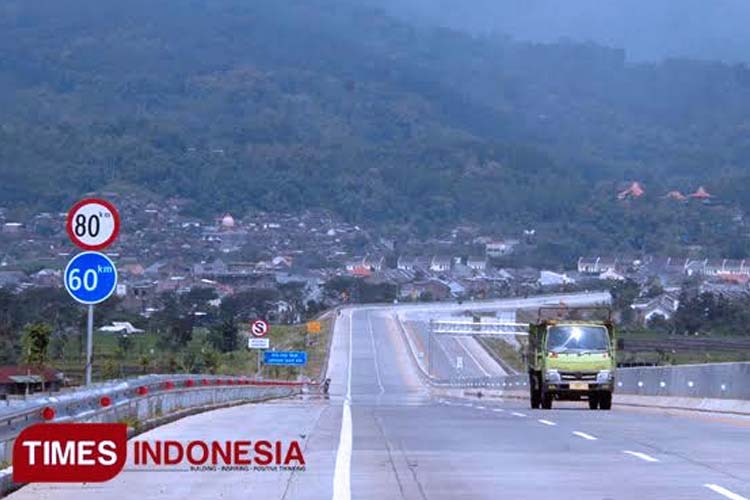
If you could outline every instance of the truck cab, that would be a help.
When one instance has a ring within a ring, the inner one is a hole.
[[[611,410],[616,362],[614,328],[611,321],[588,321],[544,320],[530,325],[529,341],[527,353],[531,408],[551,409],[554,400],[587,400],[590,409]]]

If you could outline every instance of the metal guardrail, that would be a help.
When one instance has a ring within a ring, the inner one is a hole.
[[[618,368],[615,375],[616,385],[615,393],[631,395],[701,398],[725,400],[750,400],[750,361],[737,363],[711,363],[696,365]],[[528,390],[528,374],[521,373],[499,377],[465,377],[457,376],[446,378],[435,377],[427,372],[419,361],[407,331],[397,314],[397,321],[422,380],[430,386],[440,388],[468,388],[524,391]],[[487,324],[501,327],[509,324],[500,322],[477,323],[462,321],[433,321],[434,324],[443,325],[432,333],[455,335],[464,328]],[[476,330],[470,330],[466,335],[477,335]],[[482,338],[492,337],[491,333]]]
[[[22,408],[9,407],[0,412],[0,461],[10,462],[13,443],[18,434],[27,426],[43,422],[108,422],[125,421],[144,422],[150,419],[196,408],[208,408],[236,402],[262,400],[277,397],[285,397],[301,392],[309,386],[317,386],[317,383],[271,380],[255,380],[243,377],[212,375],[148,375],[132,379],[109,382],[58,395],[31,400]]]
[[[529,323],[489,321],[475,322],[469,321],[434,320],[430,322],[430,329],[432,334],[439,334],[455,336],[472,336],[491,337],[496,336],[519,335],[523,336],[528,335]]]

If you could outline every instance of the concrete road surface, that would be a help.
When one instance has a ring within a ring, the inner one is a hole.
[[[421,382],[390,307],[345,310],[336,322],[329,373],[332,380],[330,399],[307,397],[231,408],[186,418],[144,434],[138,439],[299,439],[304,443],[307,468],[301,472],[252,472],[126,471],[113,481],[97,485],[31,485],[10,496],[14,499],[216,498],[361,499],[593,499],[741,499],[750,496],[750,418],[673,411],[617,408],[609,412],[588,410],[585,404],[559,403],[553,411],[530,410],[524,400],[489,401],[433,397]]]

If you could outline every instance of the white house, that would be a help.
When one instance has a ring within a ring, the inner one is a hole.
[[[599,274],[610,271],[616,271],[618,266],[618,262],[617,258],[598,257],[588,258],[581,257],[578,261],[578,272],[585,274]]]
[[[485,252],[487,256],[492,257],[499,257],[507,255],[513,252],[514,247],[520,242],[517,240],[500,240],[490,242],[485,245]]]
[[[444,256],[434,256],[430,263],[430,270],[436,272],[443,272],[450,271],[452,267],[452,258]]]
[[[411,256],[399,256],[397,263],[397,269],[404,271],[411,271],[415,269],[416,265],[416,258]]]
[[[651,320],[657,316],[660,316],[668,321],[672,317],[679,307],[679,299],[674,294],[666,293],[654,298],[646,300],[637,301],[632,304],[631,308],[636,311],[643,324],[647,324]]]
[[[599,275],[599,280],[605,280],[624,281],[625,277],[621,274],[617,273],[614,269],[607,269]]]
[[[102,332],[125,334],[131,335],[129,334],[143,333],[144,330],[136,328],[129,322],[112,322],[112,325],[103,326],[98,330]]]
[[[487,260],[485,257],[471,256],[467,258],[467,267],[468,267],[476,271],[484,271],[487,266]]]
[[[575,281],[564,273],[561,274],[550,271],[542,270],[538,281],[539,285],[544,286],[553,286],[574,283]]]

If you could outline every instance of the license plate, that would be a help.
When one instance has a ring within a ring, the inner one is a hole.
[[[570,385],[570,389],[573,390],[587,390],[589,389],[589,385],[587,383],[579,382],[571,382]]]

